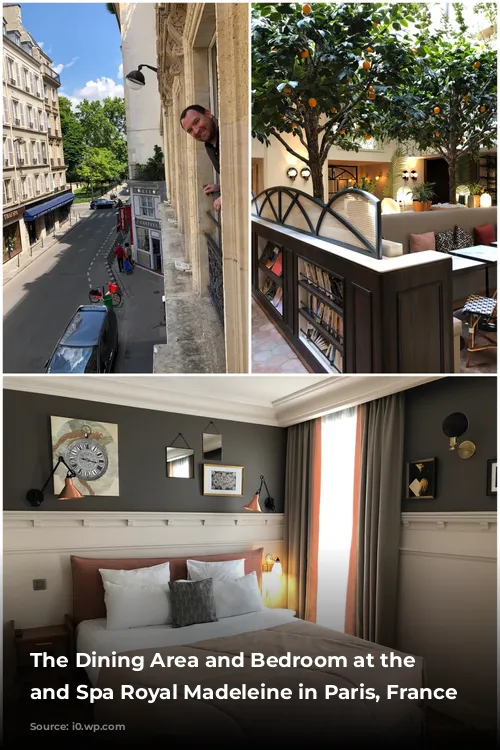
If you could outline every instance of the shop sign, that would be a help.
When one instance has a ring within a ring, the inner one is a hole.
[[[155,195],[159,194],[157,189],[147,188],[138,188],[136,187],[132,189],[134,193],[144,195]]]
[[[142,218],[136,218],[135,221],[136,226],[147,228],[159,231],[161,230],[161,226],[159,221],[150,220]]]
[[[121,206],[119,209],[119,226],[120,230],[125,231],[127,230],[130,224],[131,220],[131,205]]]
[[[11,222],[15,220],[19,220],[24,213],[25,209],[23,206],[22,208],[15,209],[11,211],[7,211],[3,213],[3,223]]]

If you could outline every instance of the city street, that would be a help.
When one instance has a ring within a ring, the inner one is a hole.
[[[3,336],[3,361],[5,373],[43,373],[45,364],[64,329],[79,305],[89,303],[88,294],[91,287],[101,287],[109,281],[106,258],[116,239],[116,209],[91,211],[88,218],[84,218],[64,237],[3,286],[4,321]],[[153,346],[165,342],[165,330],[162,305],[163,277],[137,267],[132,275],[119,274],[115,262],[113,268],[122,293],[123,303],[117,310],[120,349],[115,371],[119,373],[151,373],[153,366]]]

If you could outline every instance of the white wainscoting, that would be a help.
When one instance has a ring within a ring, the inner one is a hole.
[[[265,553],[279,556],[283,554],[283,514],[225,513],[51,512],[35,511],[5,511],[4,516],[4,621],[15,620],[15,627],[25,628],[55,624],[63,621],[64,614],[71,612],[72,587],[69,558],[71,554],[87,557],[168,557],[236,552],[264,547]],[[33,579],[47,579],[47,589],[38,591],[33,590]]]
[[[497,512],[457,513],[414,512],[403,513],[400,542],[398,614],[398,649],[421,656],[426,660],[427,683],[430,687],[456,687],[458,694],[456,701],[437,701],[434,708],[478,727],[495,729],[496,725],[497,573]]]

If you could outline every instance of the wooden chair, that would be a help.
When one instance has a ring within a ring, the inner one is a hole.
[[[467,300],[463,308],[463,313],[467,315],[468,319],[468,341],[467,350],[466,367],[470,366],[471,355],[475,352],[482,351],[493,348],[497,348],[497,341],[478,327],[481,322],[496,326],[497,316],[497,292],[495,291],[493,297],[484,297],[476,295],[471,295]],[[480,337],[480,340],[484,340],[486,343],[477,342],[475,337]]]

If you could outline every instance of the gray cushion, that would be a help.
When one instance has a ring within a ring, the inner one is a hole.
[[[472,248],[475,244],[473,236],[466,230],[457,225],[456,224],[455,229],[454,245],[455,245],[454,249]]]
[[[436,251],[440,252],[449,253],[454,249],[454,229],[450,229],[442,232],[435,233],[435,247]]]
[[[173,628],[182,627],[194,624],[217,621],[212,579],[206,579],[199,581],[179,581],[169,582],[172,611],[172,624]]]

